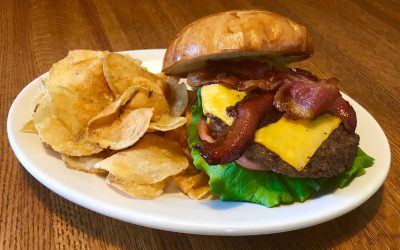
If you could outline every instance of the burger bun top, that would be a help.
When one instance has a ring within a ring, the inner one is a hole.
[[[284,64],[302,60],[311,56],[313,49],[310,36],[305,27],[287,18],[271,12],[263,10],[235,10],[233,11],[223,12],[201,18],[186,26],[175,38],[167,49],[164,57],[163,66],[163,72],[168,75],[185,77],[189,72],[203,68],[207,60],[227,60],[250,59],[277,61]]]

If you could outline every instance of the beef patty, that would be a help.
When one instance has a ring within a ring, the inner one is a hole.
[[[342,124],[336,129],[335,129],[325,141],[321,145],[311,158],[307,165],[302,171],[298,171],[285,162],[276,154],[272,152],[259,143],[253,143],[244,154],[250,160],[264,165],[266,169],[292,177],[307,178],[332,177],[350,167],[356,154],[359,141],[359,136],[346,130]]]
[[[305,178],[331,177],[343,171],[351,165],[356,154],[359,141],[359,137],[357,134],[347,131],[342,124],[338,128],[333,131],[329,136],[321,145],[311,158],[309,162],[302,171],[298,171],[281,159],[278,155],[264,147],[263,145],[254,142],[247,150],[244,155],[250,160],[261,164],[266,167],[266,169],[292,177]],[[216,117],[208,116],[212,120],[208,126],[213,137],[217,137],[222,134],[227,127],[227,125]],[[262,118],[260,122],[260,127],[265,126],[270,123],[277,121],[280,117],[278,113],[273,113]]]

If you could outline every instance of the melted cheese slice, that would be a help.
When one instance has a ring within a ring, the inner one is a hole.
[[[256,131],[255,138],[255,142],[260,143],[273,152],[280,156],[281,159],[286,162],[300,172],[306,166],[312,156],[333,131],[338,127],[341,121],[339,118],[331,115],[323,115],[314,120],[289,120],[283,117],[275,123],[271,124]]]
[[[213,84],[209,85],[201,87],[201,93],[203,113],[206,114],[210,114],[220,119],[224,122],[230,126],[233,122],[233,118],[228,115],[226,109],[230,106],[234,106],[246,96],[246,92],[243,92],[227,88],[225,86],[218,84]]]

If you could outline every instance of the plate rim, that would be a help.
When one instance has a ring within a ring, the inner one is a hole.
[[[164,230],[183,233],[210,235],[252,235],[276,233],[295,230],[316,225],[336,218],[353,210],[362,204],[372,196],[382,185],[387,176],[390,169],[391,157],[390,145],[386,136],[382,128],[373,116],[365,109],[353,99],[344,94],[345,98],[351,100],[368,115],[373,119],[383,136],[388,156],[386,170],[378,184],[366,194],[365,194],[361,200],[345,208],[311,221],[304,221],[289,223],[273,228],[258,225],[247,228],[249,226],[236,226],[235,228],[227,227],[213,227],[201,225],[197,225],[174,221],[167,221],[156,216],[144,215],[132,210],[127,217],[124,212],[119,215],[115,214],[115,207],[95,199],[89,196],[80,194],[70,190],[66,187],[58,185],[57,181],[53,179],[45,180],[46,175],[41,171],[34,171],[34,167],[31,165],[26,156],[21,153],[13,132],[13,119],[12,115],[15,111],[18,102],[27,91],[40,79],[48,73],[46,72],[33,80],[20,91],[14,100],[9,110],[7,118],[7,133],[10,145],[16,157],[24,168],[37,180],[52,191],[64,198],[78,205],[107,216],[123,221],[143,226]],[[159,57],[165,53],[165,49],[149,49],[145,50],[133,50],[118,52],[139,55],[151,55],[162,61]],[[278,208],[265,208],[268,209],[280,209]]]

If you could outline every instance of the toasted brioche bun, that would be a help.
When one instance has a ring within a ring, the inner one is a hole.
[[[201,18],[186,26],[175,38],[167,49],[163,63],[163,72],[168,75],[185,76],[190,72],[202,68],[207,60],[244,59],[253,59],[279,61],[286,63],[302,60],[309,57],[313,51],[311,40],[309,35],[305,27],[287,18],[274,13],[262,10],[235,10],[212,15]]]

